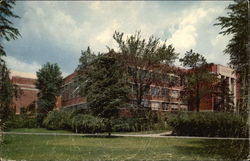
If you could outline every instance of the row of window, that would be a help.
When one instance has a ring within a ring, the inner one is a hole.
[[[161,110],[165,111],[174,110],[187,110],[187,106],[186,105],[182,105],[175,103],[163,102],[151,101],[147,100],[143,100],[141,104],[144,107],[151,108],[153,110]],[[135,100],[131,100],[131,104],[134,105],[136,105],[136,101]]]
[[[150,89],[148,89],[145,93],[145,95],[158,96],[166,97],[169,98],[169,97],[172,98],[179,98],[180,92],[179,90],[170,90],[169,88],[163,87],[150,87]],[[133,87],[131,87],[132,93],[132,95],[135,95],[136,93],[136,89],[137,89],[135,84],[130,85]]]
[[[146,80],[150,78],[154,80],[156,80],[160,81],[164,83],[173,84],[175,84],[175,86],[179,86],[183,84],[183,81],[176,75],[164,73],[163,74],[155,72],[147,71],[149,70],[138,69],[130,67],[129,66],[128,71],[129,75],[131,76],[135,76],[135,75],[142,80]]]
[[[61,92],[62,98],[63,100],[67,100],[75,98],[80,97],[78,90],[79,88],[79,81],[75,80],[67,84],[62,87]]]

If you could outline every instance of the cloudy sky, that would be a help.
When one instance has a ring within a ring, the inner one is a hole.
[[[13,20],[14,24],[19,30],[22,36],[17,40],[3,43],[8,55],[6,59],[9,67],[13,70],[33,74],[46,62],[58,63],[62,70],[64,76],[73,72],[77,65],[82,50],[85,50],[89,45],[94,52],[107,52],[107,46],[117,49],[117,45],[114,41],[112,37],[115,30],[123,32],[127,35],[133,34],[140,29],[143,37],[147,39],[151,34],[163,41],[167,40],[167,44],[171,44],[175,47],[176,51],[180,53],[179,57],[182,57],[186,51],[191,49],[204,55],[208,62],[213,62],[219,64],[226,65],[229,59],[228,55],[224,55],[223,51],[230,37],[219,35],[220,30],[220,26],[213,26],[217,17],[226,15],[226,8],[231,1],[197,1],[175,2],[165,1],[156,2],[138,1],[130,2],[126,1],[122,2],[108,1],[104,2],[94,1],[95,2],[81,1],[75,1],[71,2],[61,1],[42,2],[32,1],[17,1],[13,11],[22,18]]]

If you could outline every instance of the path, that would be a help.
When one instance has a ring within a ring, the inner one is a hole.
[[[170,136],[171,132],[164,132],[166,133],[150,134],[112,134],[111,136],[131,137],[142,137],[159,138],[172,138],[189,139],[207,139],[224,140],[250,140],[250,138],[238,138],[220,137],[200,137],[182,136]],[[107,136],[107,134],[81,134],[63,133],[34,133],[16,132],[1,132],[5,135],[40,135],[57,136]]]

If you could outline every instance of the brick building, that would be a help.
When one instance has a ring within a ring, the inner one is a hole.
[[[168,111],[171,110],[187,110],[187,106],[180,100],[180,90],[183,88],[180,86],[169,87],[165,86],[161,86],[154,84],[152,84],[149,91],[143,98],[142,104],[146,107],[151,109],[152,110]],[[62,107],[67,108],[85,108],[87,107],[86,102],[87,104],[86,98],[79,95],[77,91],[78,87],[77,73],[74,72],[65,78],[64,79],[64,83],[62,87]],[[177,81],[178,77],[173,75],[167,74],[167,78]],[[134,100],[132,95],[131,98],[131,104],[134,104]],[[132,92],[133,94],[133,84],[131,84]]]
[[[20,98],[14,98],[13,103],[14,101],[14,108],[17,114],[19,114],[25,111],[27,111],[28,106],[29,107],[33,108],[32,107],[36,109],[36,105],[38,89],[36,89],[35,85],[36,79],[32,78],[27,78],[20,76],[11,75],[11,77],[12,83],[13,83],[19,86],[22,92]]]
[[[159,111],[187,110],[187,105],[184,104],[180,98],[180,92],[183,88],[179,77],[173,74],[166,74],[160,78],[163,83],[157,84],[152,84],[149,91],[143,98],[142,104],[152,110]],[[58,97],[56,104],[58,108],[83,109],[87,108],[87,101],[85,97],[81,97],[78,92],[78,84],[77,73],[75,72],[64,78],[64,82],[61,91],[61,96]],[[14,104],[16,109],[16,113],[20,113],[23,108],[27,108],[31,104],[37,100],[37,95],[38,91],[35,87],[35,83],[36,79],[32,78],[26,78],[12,75],[12,82],[17,85],[20,86],[23,91],[23,95],[19,98],[14,100]],[[237,100],[239,97],[239,85],[236,80],[237,80],[237,76],[232,69],[221,65],[210,64],[208,70],[216,75],[220,78],[225,78],[228,80],[229,88],[231,92],[234,96],[234,101],[235,107],[237,104]],[[201,100],[200,111],[214,111],[216,98],[212,96]],[[165,85],[164,81],[170,81],[180,82],[175,86],[170,87]],[[131,104],[134,104],[133,96],[131,96]],[[131,82],[131,89],[133,94],[133,85]]]
[[[240,93],[239,89],[240,85],[237,78],[238,78],[236,72],[232,69],[228,67],[217,64],[210,64],[207,70],[215,74],[219,78],[226,79],[230,92],[233,96],[234,110],[237,111],[237,101],[238,101],[240,97]],[[206,98],[201,100],[201,111],[215,111],[216,109],[216,101],[218,101],[218,99],[216,96],[210,95],[211,96],[207,97]]]

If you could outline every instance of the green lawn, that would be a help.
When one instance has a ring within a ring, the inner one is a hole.
[[[16,129],[9,129],[8,132],[18,132],[33,133],[72,133],[71,131],[61,130],[48,130],[44,128],[20,128]]]
[[[73,133],[72,131],[60,130],[48,130],[44,128],[21,128],[17,129],[9,129],[8,132],[18,132],[33,133]],[[153,131],[149,131],[133,132],[114,132],[114,134],[134,134],[132,135],[141,134],[156,134],[166,132],[165,130],[155,130]]]
[[[0,145],[0,158],[8,159],[23,160],[23,159],[28,160],[205,160],[228,159],[239,160],[247,157],[249,150],[249,141],[216,140],[194,139],[154,138],[117,137],[113,137],[109,138],[105,137],[75,136],[49,136],[19,135],[5,135],[5,140],[4,144]]]

